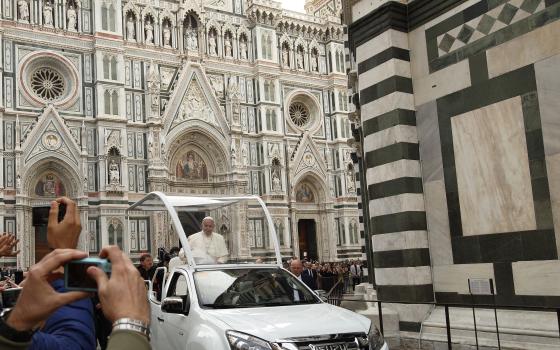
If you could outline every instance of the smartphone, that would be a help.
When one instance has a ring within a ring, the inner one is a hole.
[[[66,209],[67,207],[65,203],[60,203],[59,206],[58,218],[58,222],[61,222],[66,214]]]
[[[19,288],[12,288],[6,289],[1,292],[1,304],[2,308],[10,308],[14,307],[16,303],[22,288],[18,287]]]
[[[68,263],[64,267],[64,276],[65,288],[69,291],[76,291],[97,292],[97,286],[96,281],[87,274],[87,269],[91,266],[95,266],[103,270],[109,277],[111,273],[111,264],[109,260],[97,258],[83,258],[85,259],[74,260]]]

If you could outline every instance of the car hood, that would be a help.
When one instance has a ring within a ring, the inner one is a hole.
[[[228,325],[230,329],[253,335],[268,341],[275,341],[288,338],[332,334],[363,332],[367,334],[370,324],[370,320],[351,311],[324,303],[319,304],[298,305],[257,308],[249,308],[214,310],[207,310],[209,315],[213,316]]]

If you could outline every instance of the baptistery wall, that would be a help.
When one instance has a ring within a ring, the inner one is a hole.
[[[170,194],[224,195],[253,194],[261,196],[271,210],[283,256],[297,255],[329,261],[362,257],[358,227],[355,171],[350,156],[354,151],[347,141],[351,135],[348,106],[340,0],[306,2],[307,14],[283,10],[279,2],[263,0],[122,1],[82,0],[0,0],[1,98],[0,171],[0,230],[17,234],[21,241],[21,255],[5,262],[27,268],[48,251],[45,223],[40,219],[52,199],[64,195],[76,200],[81,211],[82,225],[80,247],[94,254],[107,244],[118,244],[135,259],[142,253],[179,244],[159,220],[135,212],[127,221],[124,209],[154,189]],[[263,230],[253,225],[245,234],[252,245],[262,241]],[[216,218],[222,234],[228,235],[235,217]],[[263,244],[260,248],[263,256],[270,255],[269,247]]]

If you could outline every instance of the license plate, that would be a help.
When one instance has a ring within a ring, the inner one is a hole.
[[[310,349],[313,350],[347,350],[347,348],[346,344],[342,343],[338,343],[334,344],[321,344],[317,345],[309,344]]]

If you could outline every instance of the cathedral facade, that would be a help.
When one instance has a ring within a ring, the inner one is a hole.
[[[347,88],[340,0],[308,0],[305,14],[283,10],[279,2],[268,0],[135,0],[0,0],[0,46],[1,52],[0,117],[2,129],[0,136],[0,229],[19,236],[22,253],[10,263],[25,268],[47,253],[45,209],[54,198],[65,195],[75,200],[81,209],[82,231],[80,246],[95,255],[104,245],[118,244],[131,256],[178,244],[157,219],[135,214],[127,220],[124,210],[151,190],[171,194],[224,195],[252,194],[261,196],[270,208],[283,255],[307,256],[325,261],[361,257],[354,167],[350,156]],[[256,223],[248,228],[249,243],[256,249],[262,243],[263,228]],[[217,218],[217,225],[227,237],[232,218]]]

